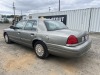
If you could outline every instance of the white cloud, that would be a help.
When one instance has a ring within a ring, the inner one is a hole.
[[[51,11],[54,11],[52,12],[57,11],[58,11],[58,4],[59,0],[8,0],[10,1],[6,0],[1,0],[0,3],[0,14],[13,14],[13,11],[12,6],[13,2],[15,2],[16,10],[16,14],[20,14],[22,9],[23,13],[23,14],[34,13],[48,12],[49,11],[49,7],[51,7]],[[96,7],[100,7],[100,0],[61,0],[61,10],[64,11],[68,9],[76,9],[85,8]]]
[[[80,0],[61,0],[61,2],[67,5],[68,4],[74,4]]]
[[[100,4],[100,0],[94,0],[89,4],[92,6],[99,6]]]

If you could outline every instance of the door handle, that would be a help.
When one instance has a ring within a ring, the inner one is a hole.
[[[49,36],[48,35],[44,36],[49,40]]]
[[[20,34],[20,32],[17,33]]]
[[[35,35],[33,34],[35,33],[31,33],[31,36]]]

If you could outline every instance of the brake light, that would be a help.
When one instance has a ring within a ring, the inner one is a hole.
[[[71,34],[68,38],[67,42],[65,43],[68,44],[77,44],[78,42],[78,40],[76,36],[72,35]]]

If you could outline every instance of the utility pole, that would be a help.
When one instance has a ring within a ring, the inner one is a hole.
[[[22,9],[21,11],[21,15],[19,20],[21,20],[23,16],[22,15]]]
[[[59,12],[60,10],[60,0],[59,1]]]
[[[15,5],[13,1],[13,5],[14,17],[14,21],[15,19]]]
[[[21,17],[22,15],[22,9],[21,11]]]
[[[51,9],[49,6],[49,11],[50,13]]]

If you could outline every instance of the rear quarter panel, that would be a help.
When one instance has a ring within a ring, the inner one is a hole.
[[[48,37],[48,43],[52,44],[61,45],[66,45],[66,43],[68,35],[58,34],[60,33],[55,33],[52,31],[48,31],[48,35],[47,33]]]

